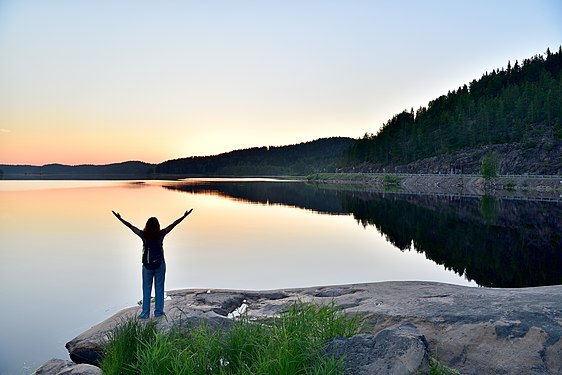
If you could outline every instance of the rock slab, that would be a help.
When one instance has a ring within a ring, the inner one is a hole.
[[[364,318],[369,338],[360,336],[349,343],[333,343],[334,350],[345,350],[346,345],[355,345],[366,353],[355,360],[363,364],[374,351],[384,347],[386,337],[391,337],[396,363],[386,366],[397,370],[402,357],[409,358],[431,355],[437,357],[440,362],[465,374],[549,374],[562,373],[562,285],[535,288],[507,289],[474,288],[438,283],[409,281],[405,282],[388,282],[266,291],[204,290],[179,290],[167,292],[172,300],[166,302],[165,319],[159,318],[158,325],[163,329],[186,322],[195,323],[204,321],[215,326],[229,326],[228,314],[244,303],[248,306],[245,313],[251,320],[271,317],[282,312],[290,305],[298,301],[325,304],[335,303],[349,314],[358,314]],[[67,344],[71,358],[76,362],[96,364],[100,357],[101,346],[107,335],[119,323],[139,313],[139,307],[124,310],[80,335]],[[422,356],[423,350],[401,349],[400,340],[409,341],[410,337],[414,347],[420,342],[427,346],[427,353]],[[369,364],[359,366],[355,373],[370,374]]]

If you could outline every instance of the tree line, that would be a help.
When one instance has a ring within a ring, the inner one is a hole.
[[[354,141],[350,138],[332,137],[293,145],[274,147],[258,147],[234,151],[213,156],[181,158],[164,162],[154,167],[154,172],[158,174],[177,174],[189,176],[203,175],[208,176],[249,176],[264,175],[268,176],[279,175],[306,175],[318,172],[333,172],[344,153]]]
[[[529,147],[536,145],[537,139],[548,138],[552,140],[546,147],[553,147],[556,142],[562,140],[562,45],[555,54],[548,49],[544,55],[536,55],[519,63],[508,62],[507,68],[495,69],[490,73],[486,72],[481,78],[430,101],[428,105],[417,110],[403,111],[386,122],[376,134],[367,133],[353,144],[346,153],[342,161],[342,166],[351,166],[366,162],[382,165],[396,165],[405,164],[421,159],[485,145],[515,143]]]

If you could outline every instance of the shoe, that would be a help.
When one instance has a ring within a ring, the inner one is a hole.
[[[147,314],[142,314],[138,315],[138,318],[141,319],[148,319],[149,317],[149,315]]]

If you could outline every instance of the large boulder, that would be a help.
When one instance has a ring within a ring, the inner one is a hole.
[[[425,374],[429,373],[429,349],[426,339],[413,324],[406,323],[384,329],[375,335],[367,334],[361,334],[348,338],[334,338],[327,344],[326,351],[327,356],[332,356],[345,359],[345,374],[350,375],[400,375]]]

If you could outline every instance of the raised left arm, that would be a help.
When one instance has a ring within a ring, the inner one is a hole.
[[[185,212],[184,215],[176,220],[171,224],[162,230],[163,233],[161,234],[165,235],[170,232],[170,231],[187,217],[193,210],[194,209],[190,209],[190,210]]]

